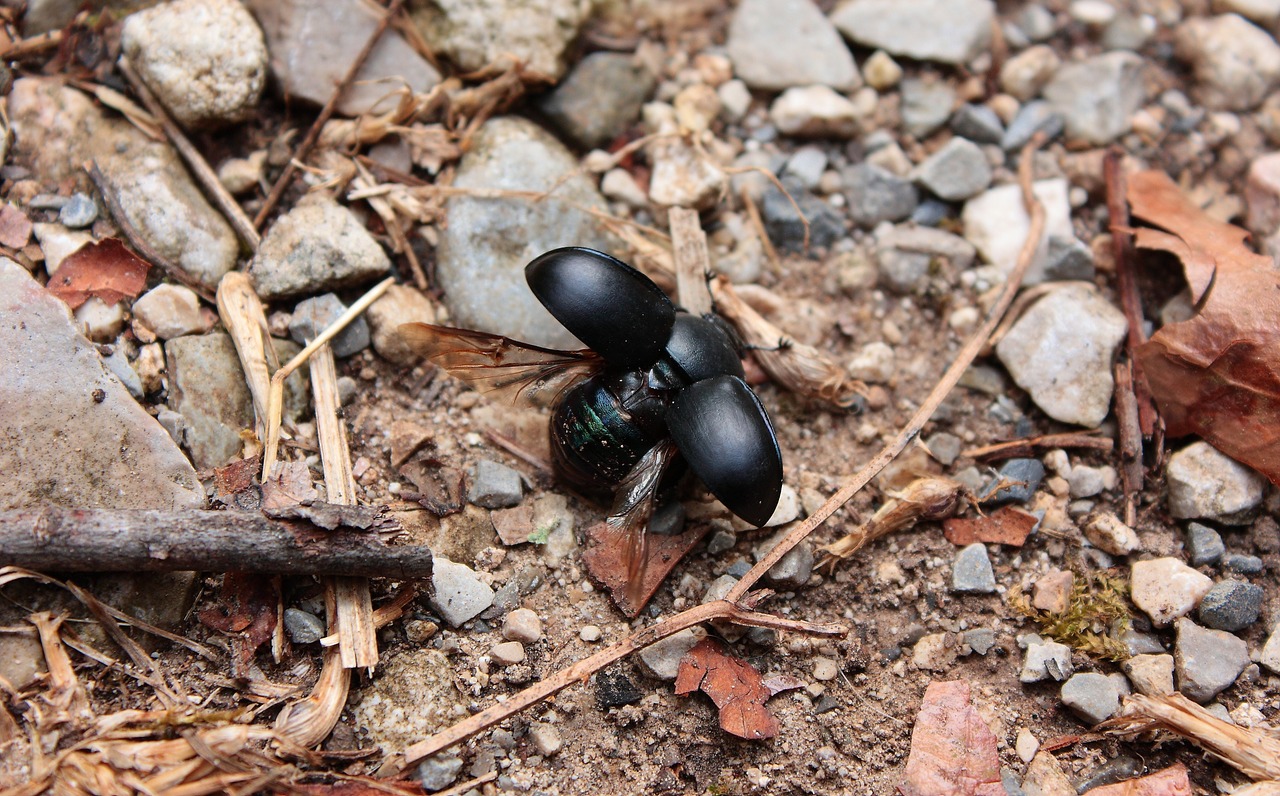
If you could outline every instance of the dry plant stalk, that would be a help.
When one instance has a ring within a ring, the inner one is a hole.
[[[970,498],[967,489],[957,481],[943,477],[927,477],[914,480],[901,491],[888,494],[888,499],[863,526],[832,543],[818,549],[827,556],[819,565],[834,568],[836,561],[848,558],[868,543],[889,533],[907,529],[922,521],[938,521],[953,516]]]
[[[767,589],[747,594],[762,576],[861,489],[910,444],[957,383],[1011,303],[1044,235],[1045,210],[1032,192],[1032,154],[1043,143],[1043,134],[1038,134],[1021,150],[1019,183],[1030,220],[1028,236],[999,297],[980,326],[897,437],[860,470],[848,477],[837,492],[809,517],[798,523],[720,600],[696,606],[631,634],[626,638],[560,670],[515,695],[405,749],[385,762],[378,774],[386,776],[479,733],[574,684],[586,681],[590,675],[633,653],[685,629],[713,620],[819,635],[844,635],[844,627],[806,623],[784,619],[752,610],[767,596]]]
[[[1154,730],[1166,730],[1187,739],[1257,782],[1280,780],[1280,738],[1221,720],[1199,705],[1180,694],[1150,696],[1135,694],[1126,698],[1121,715],[1099,726],[1112,734],[1129,736]]]
[[[264,308],[247,275],[239,271],[232,271],[224,275],[219,284],[216,295],[219,317],[231,336],[250,390],[255,416],[255,429],[259,440],[265,439],[267,410],[270,388],[269,355],[271,364],[278,367],[279,363],[268,332]]]
[[[669,210],[669,221],[673,244],[678,299],[683,308],[691,314],[700,317],[712,312],[712,298],[707,285],[709,258],[706,237],[696,211],[686,208],[674,207]]]

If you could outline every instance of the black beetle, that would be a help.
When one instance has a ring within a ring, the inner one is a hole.
[[[559,322],[589,348],[581,351],[557,351],[486,333],[420,324],[405,324],[399,331],[410,345],[439,366],[480,389],[515,389],[517,394],[556,389],[549,435],[557,474],[568,483],[589,491],[615,491],[609,524],[627,534],[628,583],[638,585],[644,561],[644,532],[667,473],[676,471],[682,459],[722,503],[738,516],[758,527],[765,524],[777,505],[782,485],[782,461],[773,427],[765,410],[745,382],[738,345],[716,316],[698,317],[678,309],[650,279],[624,262],[593,249],[570,247],[546,252],[527,265],[525,275],[532,292]]]

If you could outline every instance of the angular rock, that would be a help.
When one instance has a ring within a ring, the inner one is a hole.
[[[1204,704],[1232,685],[1250,662],[1246,641],[1228,632],[1203,628],[1186,618],[1178,619],[1176,627],[1175,660],[1178,690],[1187,697]]]
[[[539,641],[543,633],[541,620],[537,613],[527,608],[519,608],[508,613],[504,619],[502,630],[503,638],[512,641],[516,641],[527,644]]]
[[[1046,414],[1059,421],[1094,428],[1105,419],[1110,407],[1114,386],[1110,365],[1116,348],[1126,333],[1127,325],[1123,314],[1089,286],[1069,284],[1052,292],[1033,305],[997,344],[997,355],[1018,384]]]
[[[1051,753],[1041,749],[1035,756],[1028,767],[1020,791],[1024,796],[1073,796],[1076,792],[1075,787],[1063,771],[1058,759]]]
[[[512,199],[484,199],[462,196],[451,198],[446,205],[450,224],[442,231],[437,254],[437,275],[455,324],[558,349],[573,349],[581,346],[540,304],[526,285],[523,268],[532,258],[552,249],[565,246],[583,246],[609,251],[615,248],[597,220],[567,202],[603,211],[607,206],[590,180],[577,174],[560,184],[565,175],[578,169],[578,160],[546,132],[529,121],[516,117],[500,117],[489,120],[472,139],[472,148],[463,158],[453,185],[467,189],[497,189],[545,191],[559,184],[558,190],[542,202]]]
[[[136,12],[127,18],[121,32],[121,48],[146,84],[180,124],[188,127],[215,126],[241,121],[252,114],[265,85],[268,54],[263,34],[252,16],[238,0],[179,0]]]
[[[270,69],[285,96],[320,105],[326,104],[378,25],[380,12],[360,0],[246,0],[261,25],[271,53]],[[394,108],[399,97],[391,92],[406,86],[416,94],[425,93],[441,81],[440,73],[412,48],[392,26],[381,37],[337,105],[337,112],[345,116],[385,112]]]
[[[1193,610],[1212,586],[1211,579],[1174,558],[1167,557],[1136,562],[1131,567],[1131,597],[1135,605],[1146,613],[1157,627],[1164,627]]]
[[[563,74],[566,51],[590,15],[594,4],[588,0],[432,0],[411,4],[411,18],[433,53],[445,56],[464,71],[477,71],[492,63],[509,63],[512,58],[518,59],[525,67],[557,79]]]
[[[1070,604],[1070,599],[1074,584],[1074,574],[1069,570],[1063,570],[1053,569],[1036,581],[1033,591],[1032,604],[1034,608],[1053,614],[1059,614],[1065,612]]]
[[[1150,696],[1163,696],[1174,692],[1174,659],[1172,655],[1164,654],[1140,654],[1132,657],[1122,662],[1121,667],[1138,693]]]
[[[285,627],[292,643],[300,645],[310,644],[318,641],[325,636],[326,627],[324,622],[313,614],[293,607],[285,609],[283,618]]]
[[[976,144],[959,137],[952,139],[922,163],[915,172],[914,179],[925,188],[937,196],[948,201],[957,201],[969,198],[987,188],[993,175],[984,154]]]
[[[901,105],[900,110],[903,128],[910,135],[918,139],[923,139],[946,124],[951,115],[956,99],[955,91],[948,82],[937,80],[913,79],[904,80],[901,84]]]
[[[1248,521],[1252,512],[1259,506],[1263,498],[1266,482],[1258,473],[1223,454],[1206,442],[1198,441],[1172,455],[1166,467],[1169,493],[1169,511],[1177,519],[1202,518],[1230,524],[1237,524]]]
[[[139,298],[132,304],[132,311],[137,321],[152,331],[162,340],[193,334],[202,334],[208,330],[209,324],[202,315],[198,296],[187,287],[164,282]]]
[[[735,75],[752,88],[770,91],[781,91],[795,87],[819,84],[841,91],[857,89],[861,82],[852,55],[829,20],[811,0],[746,0],[738,6],[731,21],[725,49],[733,63]]]
[[[268,301],[305,294],[333,291],[362,284],[389,273],[391,260],[350,210],[327,197],[311,195],[277,220],[267,232],[257,253],[250,264],[249,274],[260,297]]]
[[[1228,553],[1221,559],[1221,565],[1224,570],[1244,575],[1258,575],[1264,571],[1264,563],[1260,557],[1236,553]]]
[[[1073,674],[1074,668],[1071,657],[1071,648],[1058,642],[1047,641],[1039,644],[1032,644],[1027,647],[1019,676],[1020,683],[1033,683],[1051,679],[1061,683]]]
[[[1020,188],[1016,185],[1004,185],[990,189],[966,201],[962,216],[965,238],[978,249],[984,260],[998,266],[1005,273],[1009,273],[1013,268],[1028,231],[1030,222],[1022,203]],[[1046,237],[1055,236],[1069,238],[1074,235],[1071,224],[1067,181],[1060,179],[1035,182],[1032,189],[1046,209]],[[1047,241],[1036,255],[1023,284],[1036,284],[1045,280],[1044,269],[1048,246]]]
[[[1060,61],[1053,48],[1047,45],[1034,45],[1009,58],[1001,68],[1000,75],[1001,89],[1023,103],[1035,97],[1054,75],[1060,67]]]
[[[1080,280],[1085,281],[1093,281],[1096,271],[1093,253],[1089,246],[1073,236],[1068,238],[1050,236],[1048,243],[1048,247],[1043,264],[1044,281]]]
[[[808,221],[808,242],[811,247],[827,249],[838,238],[844,235],[844,223],[842,215],[826,201],[815,196],[789,179],[784,183],[790,191],[790,197],[772,184],[765,190],[761,211],[770,240],[781,250],[799,252],[804,250],[806,228],[804,222]]]
[[[1196,522],[1192,522],[1187,525],[1185,540],[1185,547],[1191,565],[1195,567],[1217,563],[1222,557],[1225,552],[1225,546],[1219,533],[1211,527]]]
[[[958,552],[953,562],[952,579],[952,591],[959,593],[993,593],[996,589],[995,578],[985,546],[981,543],[974,543],[963,548]]]
[[[16,262],[0,258],[0,349],[8,353],[0,359],[0,404],[8,408],[0,418],[0,511],[45,503],[73,507],[187,509],[203,507],[204,492],[191,465],[162,427],[138,405],[121,383],[105,369],[96,348],[79,336],[66,305],[51,295]]]
[[[994,4],[988,0],[853,0],[838,7],[831,15],[832,22],[849,39],[868,48],[879,48],[893,55],[926,61],[937,61],[950,64],[962,64],[975,57],[987,47],[995,12]]]
[[[443,790],[453,784],[464,765],[464,761],[456,755],[445,753],[431,756],[419,763],[414,772],[414,777],[426,791],[431,792]]]
[[[500,463],[489,460],[481,460],[476,463],[474,474],[469,487],[467,498],[469,502],[482,507],[492,509],[508,508],[517,505],[523,497],[523,480],[518,472]]]
[[[1061,135],[1065,127],[1063,116],[1046,100],[1035,100],[1024,105],[1010,122],[999,142],[1000,147],[1007,152],[1020,151],[1036,133],[1042,133],[1047,141],[1051,141]]]
[[[479,615],[493,603],[494,591],[478,577],[474,570],[462,564],[456,563],[437,555],[433,564],[431,604],[449,625],[456,628]]]
[[[1131,117],[1144,104],[1146,97],[1142,72],[1144,60],[1133,53],[1119,51],[1094,56],[1082,62],[1065,65],[1044,88],[1043,95],[1053,108],[1064,117],[1067,137],[1095,145],[1107,144],[1129,131]]]
[[[636,657],[642,671],[653,678],[670,682],[676,679],[680,662],[692,647],[706,637],[706,632],[701,626],[681,631],[641,650]]]
[[[372,345],[378,354],[392,363],[403,366],[414,364],[420,356],[399,335],[398,328],[405,323],[434,323],[436,319],[436,310],[432,300],[411,286],[391,285],[383,296],[373,303],[365,313],[371,332]]]
[[[1037,459],[1025,458],[1009,459],[1000,469],[991,484],[991,489],[981,496],[982,506],[987,507],[1005,505],[1011,503],[1025,503],[1031,499],[1040,485],[1045,475],[1044,465]]]
[[[1191,17],[1178,26],[1175,38],[1175,53],[1192,64],[1198,84],[1195,94],[1199,101],[1210,108],[1243,111],[1252,109],[1263,101],[1280,78],[1280,47],[1270,34],[1236,14],[1225,14],[1214,17]]]
[[[900,221],[910,216],[919,203],[917,191],[911,183],[882,168],[865,163],[860,163],[847,170],[845,177],[845,193],[850,216],[858,226],[869,229],[885,221]]]
[[[638,118],[642,105],[652,92],[656,82],[654,75],[632,55],[597,51],[584,58],[554,92],[541,103],[542,110],[567,137],[586,149],[601,147],[619,136]]]
[[[961,106],[951,117],[950,127],[955,134],[979,144],[999,144],[1004,134],[1004,126],[999,117],[987,106],[969,103]]]
[[[867,84],[878,91],[884,91],[898,84],[903,77],[904,71],[900,65],[887,53],[882,50],[877,50],[864,62],[863,71]]]
[[[1112,555],[1119,556],[1127,555],[1141,547],[1140,541],[1135,531],[1109,511],[1096,511],[1085,520],[1084,529],[1086,538],[1097,547]]]
[[[1242,630],[1257,621],[1260,616],[1264,594],[1262,587],[1248,582],[1233,580],[1224,580],[1214,585],[1202,599],[1196,612],[1201,623],[1212,629],[1233,632]]]
[[[1095,725],[1111,717],[1119,709],[1119,693],[1115,683],[1105,675],[1093,673],[1074,674],[1061,688],[1061,698],[1064,704],[1089,725]]]
[[[348,308],[335,294],[327,293],[301,301],[294,309],[289,325],[290,337],[301,346],[307,345],[339,318]],[[368,324],[364,316],[360,316],[350,323],[330,341],[334,356],[340,358],[348,357],[368,347],[370,343],[370,333]]]
[[[648,199],[658,205],[708,209],[718,201],[723,192],[727,178],[724,171],[693,147],[682,140],[671,139],[655,142],[649,153],[653,164]]]
[[[223,466],[240,455],[243,447],[240,431],[253,428],[254,420],[252,402],[234,345],[227,334],[215,333],[174,338],[165,345],[170,383],[170,408],[182,415],[187,423],[183,441],[197,468],[204,469]]]
[[[1271,632],[1260,653],[1259,664],[1276,674],[1280,674],[1280,624],[1276,625]]]
[[[857,135],[861,129],[859,109],[852,102],[826,86],[817,85],[786,89],[774,102],[770,108],[770,119],[781,133],[798,137],[851,138]]]

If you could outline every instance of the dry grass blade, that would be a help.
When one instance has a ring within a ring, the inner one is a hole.
[[[700,317],[712,311],[712,299],[707,284],[709,259],[706,237],[696,212],[686,208],[674,207],[669,210],[669,221],[673,243],[678,299],[683,308],[693,315]]]
[[[1100,726],[1113,734],[1131,735],[1154,730],[1165,730],[1185,738],[1256,781],[1280,780],[1280,738],[1236,725],[1218,718],[1205,709],[1178,693],[1160,696],[1132,695],[1126,698],[1122,714]]]
[[[265,439],[267,410],[270,388],[268,353],[274,365],[278,363],[267,329],[267,322],[263,306],[246,273],[232,270],[221,279],[216,296],[219,316],[232,338],[251,394],[256,420],[256,432],[260,440]]]
[[[28,616],[28,620],[37,628],[43,653],[49,676],[48,688],[43,697],[54,710],[54,714],[44,717],[52,724],[68,724],[78,726],[94,718],[83,686],[77,677],[59,635],[60,627],[66,616],[55,617],[47,612],[38,612]]]

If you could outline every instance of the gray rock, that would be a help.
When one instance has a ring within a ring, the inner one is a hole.
[[[1263,499],[1266,482],[1258,473],[1223,454],[1206,442],[1198,441],[1172,455],[1166,467],[1169,495],[1169,511],[1177,519],[1203,518],[1229,524],[1247,523]]]
[[[1131,569],[1131,598],[1136,606],[1145,612],[1157,627],[1166,627],[1174,620],[1191,612],[1212,586],[1212,582],[1207,576],[1187,566],[1176,558],[1164,557],[1156,559],[1135,562]]]
[[[89,180],[80,165],[93,158],[120,199],[122,214],[159,254],[172,261],[208,287],[215,287],[220,277],[233,267],[240,247],[229,225],[207,202],[170,146],[154,141],[123,120],[109,118],[81,92],[51,78],[25,78],[15,82],[8,101],[15,138],[14,155],[25,159],[45,181],[69,179],[87,189]]]
[[[991,507],[1014,503],[1025,503],[1031,499],[1040,485],[1045,475],[1045,468],[1041,460],[1030,458],[1009,459],[997,473],[997,477],[992,481],[989,489],[980,498],[983,507]]]
[[[901,97],[901,114],[903,129],[910,135],[918,139],[923,139],[946,124],[951,116],[956,97],[955,92],[949,83],[912,78],[902,81],[900,89]]]
[[[442,790],[452,784],[456,779],[464,764],[462,759],[450,753],[433,755],[420,763],[415,770],[415,777],[425,790],[433,792]]]
[[[478,577],[475,570],[437,555],[433,563],[431,604],[449,625],[456,628],[479,615],[493,603],[494,591]]]
[[[937,461],[945,467],[949,467],[959,456],[963,448],[963,440],[952,434],[945,432],[937,432],[924,441],[927,447]]]
[[[327,102],[379,23],[380,12],[360,0],[248,0],[247,4],[261,24],[271,54],[270,69],[283,94],[321,106]],[[347,116],[390,111],[399,99],[393,92],[405,86],[417,94],[425,93],[439,83],[441,77],[438,71],[412,48],[392,26],[382,35],[337,106],[338,113]]]
[[[614,247],[597,220],[567,202],[605,211],[604,201],[588,178],[577,174],[561,184],[555,194],[540,202],[510,199],[451,198],[447,204],[449,224],[442,232],[437,254],[437,275],[455,324],[554,348],[571,349],[581,345],[543,308],[526,285],[522,268],[535,257],[557,247],[576,245],[608,251]],[[576,158],[534,123],[515,117],[501,117],[489,120],[472,139],[472,147],[461,163],[453,185],[466,189],[548,190],[579,166]]]
[[[797,181],[805,188],[810,191],[817,190],[828,163],[827,154],[819,146],[807,145],[799,148],[787,161],[784,171],[784,177]]]
[[[162,427],[139,406],[122,384],[106,370],[96,348],[78,334],[66,305],[51,295],[20,266],[7,258],[0,263],[0,349],[8,353],[0,359],[0,404],[8,408],[0,416],[0,483],[0,511],[46,503],[72,507],[187,509],[203,507],[204,492],[191,465]]]
[[[454,684],[455,669],[447,654],[439,649],[419,647],[399,650],[379,663],[379,676],[361,687],[361,699],[348,707],[354,723],[366,734],[371,743],[386,749],[401,749],[457,721],[459,716],[466,715],[467,699]]]
[[[127,18],[121,32],[121,48],[143,80],[178,122],[185,126],[220,125],[241,121],[251,115],[265,86],[268,54],[263,34],[252,16],[238,0],[179,0],[136,12]]]
[[[1264,570],[1264,563],[1260,557],[1250,555],[1234,553],[1229,553],[1223,556],[1221,563],[1224,570],[1244,575],[1254,575],[1261,574]]]
[[[1280,624],[1277,624],[1272,630],[1260,653],[1259,663],[1274,673],[1280,674]]]
[[[857,0],[840,5],[831,15],[832,22],[847,38],[866,47],[883,49],[893,55],[952,64],[962,64],[975,57],[987,47],[995,11],[993,3],[988,0]]]
[[[1197,522],[1190,522],[1187,527],[1185,537],[1185,546],[1191,565],[1196,567],[1216,563],[1222,558],[1225,552],[1225,546],[1220,535],[1215,529]]]
[[[719,529],[712,534],[707,546],[708,552],[712,555],[717,555],[733,548],[737,543],[737,536],[731,530]]]
[[[494,62],[504,63],[517,58],[525,67],[557,79],[563,74],[566,51],[590,15],[593,5],[589,0],[454,0],[434,0],[429,3],[416,3],[411,6],[411,18],[433,53],[441,54],[465,71],[477,71]]]
[[[1234,580],[1225,580],[1215,584],[1200,602],[1198,609],[1198,617],[1201,623],[1212,629],[1234,632],[1244,629],[1257,621],[1260,615],[1264,593],[1262,587],[1251,583]]]
[[[1053,13],[1040,4],[1029,4],[1022,7],[1015,17],[1016,24],[1029,41],[1038,42],[1046,40],[1056,32],[1056,21]]]
[[[249,274],[259,295],[266,301],[306,294],[333,291],[362,284],[388,274],[391,260],[350,210],[329,198],[319,195],[310,195],[277,220],[264,237],[260,247],[250,264]]]
[[[1107,144],[1131,130],[1130,118],[1145,103],[1146,95],[1142,72],[1143,60],[1132,52],[1116,51],[1092,57],[1080,63],[1069,64],[1061,68],[1043,90],[1043,96],[1064,119],[1067,137],[1096,145]]]
[[[957,271],[967,270],[973,263],[976,256],[976,250],[974,246],[958,236],[942,230],[924,227],[903,226],[894,226],[886,233],[877,232],[879,247],[890,247],[903,251],[928,255],[932,259],[944,259]]]
[[[1174,693],[1174,659],[1172,655],[1162,654],[1141,654],[1133,656],[1121,663],[1122,668],[1138,693],[1150,696],[1160,696]]]
[[[199,299],[195,292],[185,286],[163,283],[140,297],[131,306],[136,320],[163,340],[194,334],[201,334],[208,330],[209,326],[202,314]]]
[[[996,346],[997,355],[1018,384],[1047,415],[1061,422],[1093,427],[1101,423],[1109,411],[1114,385],[1110,364],[1116,348],[1126,333],[1127,325],[1123,314],[1089,286],[1069,283],[1036,302],[1014,325]]]
[[[910,216],[919,202],[916,188],[907,180],[898,177],[884,169],[865,163],[860,163],[848,169],[845,175],[845,192],[850,216],[858,226],[869,229],[885,221],[900,221]]]
[[[1141,631],[1130,626],[1116,634],[1121,643],[1125,645],[1126,650],[1130,656],[1149,654],[1162,654],[1165,649],[1159,638],[1153,633]]]
[[[932,259],[931,255],[921,252],[906,251],[890,246],[877,246],[876,255],[878,270],[878,284],[891,292],[901,295],[906,295],[923,292],[926,287]]]
[[[1249,110],[1260,104],[1270,93],[1280,76],[1280,47],[1269,33],[1236,14],[1224,14],[1216,17],[1190,17],[1178,26],[1175,37],[1175,53],[1182,59],[1192,64],[1197,82],[1195,94],[1198,101],[1211,108],[1240,111]]]
[[[670,682],[676,679],[680,662],[692,647],[706,636],[706,631],[700,627],[681,631],[641,650],[637,656],[637,660],[645,673],[653,678]]]
[[[589,55],[576,66],[565,81],[542,102],[543,111],[565,135],[584,148],[591,149],[605,145],[623,133],[638,118],[642,105],[652,92],[656,81],[654,75],[631,54],[597,52]]]
[[[914,175],[915,180],[925,188],[944,200],[955,201],[966,199],[987,188],[991,181],[992,173],[985,155],[977,145],[963,138],[952,139],[918,166]]]
[[[523,483],[519,473],[506,465],[490,460],[478,460],[468,491],[468,501],[475,505],[491,509],[508,508],[519,504],[523,497]]]
[[[814,554],[812,545],[807,542],[802,542],[786,554],[766,573],[766,577],[772,584],[780,589],[791,590],[802,588],[808,583],[814,565]],[[757,548],[756,561],[760,560],[788,533],[783,529]]]
[[[973,652],[984,656],[994,647],[996,638],[995,631],[990,628],[978,628],[964,632],[963,637],[964,643],[970,646]]]
[[[852,55],[829,20],[811,0],[746,0],[737,7],[730,25],[725,49],[733,63],[735,75],[752,88],[770,91],[780,91],[793,87],[820,84],[842,91],[854,90],[862,84]]]
[[[1176,624],[1175,662],[1179,692],[1203,705],[1233,684],[1250,661],[1248,649],[1245,641],[1228,632],[1203,628],[1188,619],[1182,618]]]
[[[252,402],[234,345],[227,334],[216,334],[182,336],[168,341],[165,347],[170,384],[169,406],[186,420],[185,445],[198,469],[219,467],[240,456],[243,446],[240,431],[254,426]]]
[[[1004,136],[1004,125],[994,111],[983,105],[965,103],[952,115],[950,123],[951,130],[957,135],[980,144],[999,144]]]
[[[1052,140],[1062,133],[1065,128],[1065,122],[1061,114],[1046,100],[1035,100],[1024,105],[1018,112],[1010,123],[999,143],[1002,149],[1009,151],[1019,150],[1037,133],[1043,132],[1047,141]]]
[[[326,627],[324,622],[314,614],[292,607],[285,610],[283,618],[285,627],[292,643],[300,645],[310,644],[318,641],[325,636]]]
[[[414,322],[423,323],[433,323],[436,319],[436,307],[430,299],[415,288],[402,285],[391,285],[383,296],[373,303],[365,313],[371,333],[372,345],[378,354],[392,363],[403,366],[411,365],[418,361],[420,355],[407,344],[397,331],[402,324]]]
[[[1029,229],[1029,220],[1022,202],[1020,188],[1015,185],[1002,185],[988,190],[966,201],[962,214],[965,238],[974,245],[985,260],[997,266],[1005,275],[1012,271]],[[1071,210],[1066,179],[1052,179],[1033,183],[1033,191],[1046,210],[1046,237],[1070,238],[1074,235],[1070,216]],[[1043,242],[1024,280],[1025,285],[1036,284],[1045,280],[1045,264],[1047,260],[1048,244]]]
[[[1047,641],[1028,645],[1019,677],[1020,682],[1027,683],[1039,682],[1051,679],[1058,682],[1064,681],[1073,674],[1074,668],[1071,657],[1071,648],[1058,642]]]
[[[91,226],[98,217],[98,207],[92,198],[84,193],[75,192],[59,210],[58,218],[60,223],[71,229],[83,229]]]
[[[140,378],[121,349],[115,348],[110,355],[103,357],[102,361],[107,368],[126,388],[133,397],[141,402],[145,396],[145,391]]]
[[[952,591],[959,593],[994,593],[996,584],[991,564],[985,546],[981,543],[975,543],[962,548],[956,555],[953,563],[952,582]]]
[[[1093,673],[1074,674],[1062,687],[1061,696],[1062,702],[1080,718],[1091,726],[1102,722],[1111,717],[1119,708],[1119,693],[1115,683],[1105,675]]]
[[[784,183],[790,193],[790,197],[772,184],[765,190],[761,210],[766,230],[772,242],[781,250],[803,253],[805,241],[805,218],[808,222],[808,240],[811,247],[825,249],[844,234],[844,222],[841,214],[827,202],[809,192],[791,179]]]
[[[306,346],[334,322],[347,310],[347,306],[333,293],[326,294],[301,301],[294,309],[289,325],[289,332],[292,339],[300,345]],[[329,342],[335,357],[344,358],[363,350],[370,345],[370,329],[363,315],[350,323]]]
[[[1043,281],[1062,281],[1069,280],[1092,281],[1096,271],[1093,253],[1089,246],[1073,236],[1066,238],[1058,236],[1050,236],[1043,264]]]

